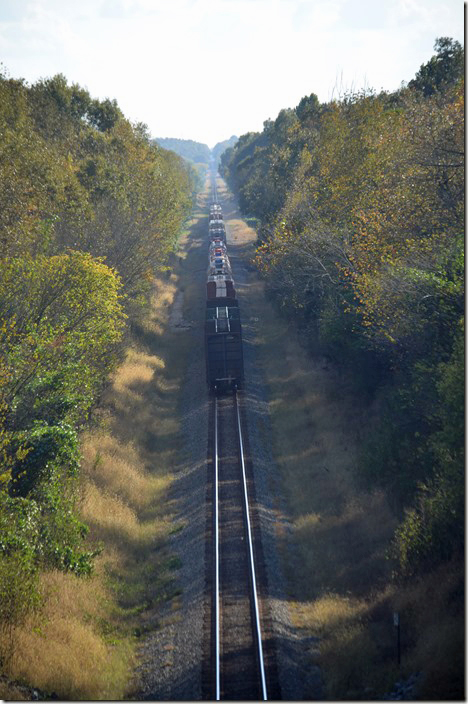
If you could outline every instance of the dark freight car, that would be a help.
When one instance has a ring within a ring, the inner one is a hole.
[[[236,293],[233,280],[231,274],[215,274],[207,277],[207,299],[214,299],[223,298],[236,299]]]
[[[242,335],[238,301],[230,298],[218,298],[212,300],[208,300],[206,306],[205,333],[205,346],[207,382],[211,390],[218,392],[226,392],[241,388],[244,377],[242,341]]]

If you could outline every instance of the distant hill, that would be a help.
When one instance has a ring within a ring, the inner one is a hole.
[[[223,152],[227,149],[234,146],[238,140],[237,136],[233,135],[228,139],[223,141],[216,144],[212,151],[212,155],[215,161],[216,166],[218,166],[220,158]]]
[[[211,156],[211,151],[207,145],[191,140],[172,138],[156,138],[155,140],[159,145],[165,149],[173,151],[185,159],[196,164],[204,164],[209,165]]]
[[[217,143],[212,151],[207,145],[191,140],[172,138],[156,138],[154,141],[165,149],[173,151],[185,159],[197,165],[203,164],[209,166],[213,157],[217,167],[221,154],[228,148],[233,146],[239,138],[233,135],[227,140]]]

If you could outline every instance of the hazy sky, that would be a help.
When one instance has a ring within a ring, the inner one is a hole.
[[[115,98],[126,117],[135,122],[145,122],[154,137],[177,137],[204,142],[210,146],[235,134],[261,130],[265,119],[274,119],[282,108],[295,107],[303,96],[315,92],[322,103],[350,89],[368,88],[393,90],[411,79],[422,64],[431,59],[435,37],[448,36],[464,42],[464,0],[0,0],[0,60],[8,76],[32,82],[58,73],[88,89],[93,98]]]

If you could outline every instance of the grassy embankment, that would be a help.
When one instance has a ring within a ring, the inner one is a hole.
[[[365,492],[357,481],[356,470],[360,448],[372,410],[355,398],[352,382],[322,358],[310,354],[301,345],[299,335],[265,298],[263,285],[254,274],[250,283],[252,313],[259,319],[256,343],[258,358],[268,384],[269,404],[274,441],[273,450],[280,476],[276,479],[273,494],[279,489],[284,497],[293,528],[292,535],[279,535],[290,592],[290,603],[295,624],[306,635],[320,637],[319,650],[310,650],[310,663],[318,663],[322,670],[327,698],[335,699],[374,699],[390,691],[396,681],[420,672],[419,693],[422,698],[439,699],[458,695],[463,667],[463,587],[456,569],[440,571],[406,586],[396,585],[391,576],[392,566],[386,556],[397,520],[390,510],[383,494]],[[220,194],[230,200],[233,219],[230,223],[240,242],[251,240],[251,231],[241,220],[224,185],[219,183]],[[397,662],[397,633],[392,620],[395,610],[401,614],[401,668]],[[251,243],[250,257],[255,249]]]
[[[169,329],[169,309],[180,283],[185,255],[182,251],[174,272],[156,281],[150,316],[134,335],[124,359],[95,414],[93,426],[82,437],[81,515],[90,530],[90,545],[100,545],[104,549],[96,561],[95,574],[89,578],[78,578],[57,571],[41,575],[43,602],[37,614],[14,633],[15,646],[6,673],[9,678],[57,694],[60,699],[122,699],[129,695],[138,635],[158,627],[158,604],[172,599],[176,607],[178,592],[173,569],[177,564],[166,547],[171,532],[180,528],[174,520],[167,497],[177,459],[178,411],[179,392],[189,350],[187,335]],[[21,691],[4,684],[0,696],[7,698],[21,698]]]

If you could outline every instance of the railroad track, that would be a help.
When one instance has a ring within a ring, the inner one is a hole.
[[[211,418],[212,436],[210,444],[212,456],[212,520],[213,556],[211,563],[212,588],[211,611],[210,683],[211,695],[207,692],[207,697],[216,700],[268,700],[267,676],[268,661],[265,657],[261,619],[261,605],[258,592],[259,580],[255,564],[254,545],[255,541],[252,530],[251,510],[249,506],[249,480],[247,476],[244,442],[238,394],[212,398]]]
[[[209,230],[210,246],[205,327],[205,340],[208,383],[212,392],[209,419],[207,505],[207,537],[205,647],[203,671],[203,698],[213,700],[263,700],[280,699],[272,625],[267,606],[267,581],[259,530],[259,520],[254,498],[253,470],[248,455],[248,436],[242,420],[243,393],[238,391],[244,380],[243,356],[240,315],[226,244],[225,229],[217,194],[216,179],[213,173]]]

